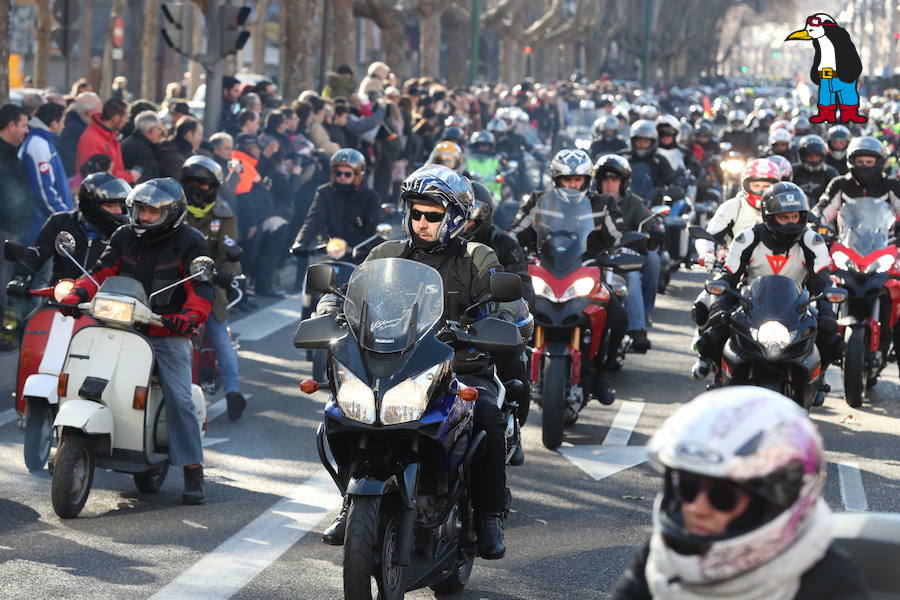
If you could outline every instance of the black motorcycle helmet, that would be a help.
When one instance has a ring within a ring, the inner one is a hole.
[[[474,193],[474,198],[473,207],[469,219],[475,222],[473,227],[465,231],[461,236],[467,239],[473,239],[476,235],[484,230],[489,229],[493,224],[494,213],[493,196],[489,189],[481,183],[476,181],[471,181],[472,186]]]
[[[129,212],[129,219],[131,226],[140,240],[146,242],[154,242],[165,238],[172,234],[184,221],[186,214],[186,200],[184,191],[181,185],[173,178],[156,178],[138,185],[129,194],[125,202]],[[159,217],[151,223],[143,224],[140,219],[140,210],[142,206],[152,207],[160,211]]]
[[[870,186],[878,182],[881,177],[885,162],[885,150],[881,141],[871,136],[863,136],[852,139],[847,149],[847,163],[853,178],[864,186]],[[854,165],[855,159],[862,156],[870,156],[876,159],[874,166],[863,167]]]
[[[763,194],[761,202],[761,215],[767,230],[779,250],[786,250],[799,241],[806,229],[809,206],[808,199],[800,187],[791,182],[778,182],[769,187]],[[776,215],[791,212],[800,212],[799,218],[796,223],[778,224],[775,219]]]
[[[89,175],[84,179],[78,193],[78,207],[80,212],[91,227],[104,238],[108,238],[117,229],[128,222],[128,217],[125,207],[125,201],[132,188],[127,182],[108,173],[103,172]],[[107,203],[117,203],[121,205],[123,211],[118,215],[109,213],[100,206]]]
[[[617,154],[607,154],[598,158],[593,167],[593,176],[597,190],[602,194],[601,179],[611,177],[619,177],[621,180],[620,191],[620,195],[625,195],[629,187],[632,174],[632,170],[627,159]]]
[[[460,147],[464,147],[466,142],[465,133],[459,126],[453,125],[445,129],[439,141],[451,141],[457,143]]]
[[[802,136],[798,144],[798,155],[801,162],[808,171],[820,171],[824,170],[826,165],[825,160],[826,144],[820,136],[813,134]],[[818,160],[814,161],[810,161],[810,155],[819,154]]]
[[[219,190],[224,181],[224,175],[220,165],[210,158],[202,155],[195,155],[188,158],[183,165],[181,171],[181,181],[185,194],[188,207],[203,210],[208,209],[217,199]]]

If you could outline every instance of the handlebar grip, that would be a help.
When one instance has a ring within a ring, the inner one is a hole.
[[[78,309],[82,311],[89,311],[91,308],[91,302],[87,302],[83,303],[79,303],[77,306]]]
[[[160,327],[165,327],[162,319],[159,315],[153,314],[148,320],[148,324]]]

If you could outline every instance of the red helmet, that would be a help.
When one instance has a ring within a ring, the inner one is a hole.
[[[748,203],[756,209],[760,208],[762,193],[758,194],[752,192],[748,185],[752,182],[759,181],[765,181],[773,184],[780,181],[780,174],[778,166],[772,161],[766,158],[758,158],[747,163],[742,173],[741,177],[742,187],[745,193],[745,198]]]

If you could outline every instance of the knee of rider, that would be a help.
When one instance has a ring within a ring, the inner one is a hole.
[[[709,315],[709,308],[703,302],[695,302],[692,307],[691,314],[693,321],[698,325],[702,325],[707,322]]]

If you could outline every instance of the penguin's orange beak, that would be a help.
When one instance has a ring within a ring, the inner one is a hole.
[[[791,33],[784,41],[795,40],[811,40],[813,39],[805,29],[802,29]]]

